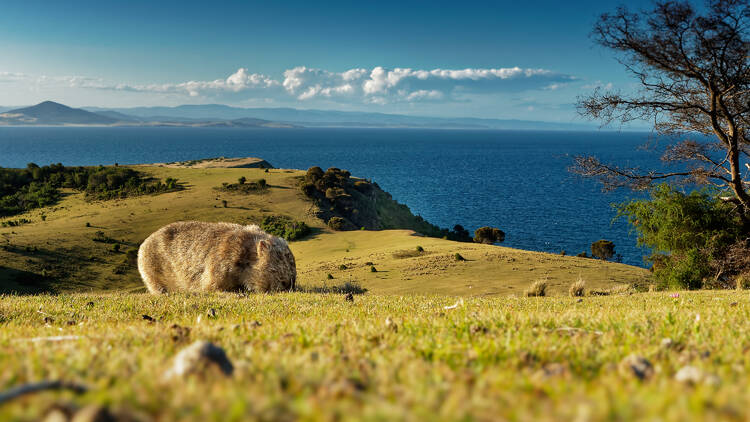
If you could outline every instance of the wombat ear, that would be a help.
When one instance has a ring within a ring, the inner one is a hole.
[[[267,253],[270,248],[270,245],[268,241],[264,240],[260,240],[258,243],[257,248],[258,255],[262,254]]]

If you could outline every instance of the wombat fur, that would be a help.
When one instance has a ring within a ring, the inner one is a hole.
[[[241,291],[268,292],[295,289],[296,271],[295,259],[285,240],[268,234],[255,225],[246,226],[228,223],[213,223],[188,221],[173,223],[163,227],[149,236],[140,246],[138,254],[138,268],[145,285],[151,293],[159,293],[183,291]]]

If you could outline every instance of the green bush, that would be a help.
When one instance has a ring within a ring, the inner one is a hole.
[[[335,216],[329,219],[327,225],[333,230],[337,231],[350,230],[353,226],[349,221],[344,218]]]
[[[278,216],[266,216],[261,222],[260,227],[266,232],[282,238],[289,241],[300,239],[308,235],[311,231],[309,227],[306,223],[294,220],[288,217],[276,215]]]
[[[718,193],[707,190],[696,191],[686,194],[678,191],[669,185],[663,184],[651,190],[649,199],[637,200],[617,205],[618,217],[625,218],[637,232],[639,245],[652,248],[653,252],[649,259],[653,264],[654,275],[660,287],[696,289],[704,286],[704,280],[711,279],[723,281],[729,286],[731,277],[743,271],[748,264],[746,260],[733,260],[730,251],[740,250],[739,255],[746,255],[746,246],[740,244],[747,235],[733,209],[733,205],[718,199]]]
[[[221,187],[217,188],[219,190],[229,192],[235,192],[247,194],[256,193],[261,193],[265,192],[269,188],[265,179],[260,179],[254,182],[247,182],[247,179],[243,176],[238,179],[238,183],[232,183],[232,184],[225,182],[222,183]]]
[[[604,260],[610,259],[615,254],[614,250],[615,246],[613,242],[607,240],[601,239],[591,244],[591,256]]]
[[[146,194],[150,194],[181,189],[176,179],[168,178],[165,183],[148,177],[132,169],[119,167],[66,167],[61,164],[40,167],[30,162],[25,169],[0,169],[0,217],[13,215],[33,209],[52,205],[58,202],[61,197],[59,188],[69,188],[84,192],[88,200],[106,200]]]
[[[473,240],[478,243],[489,244],[499,243],[504,241],[505,237],[505,233],[501,230],[491,227],[485,226],[479,228],[475,231]]]

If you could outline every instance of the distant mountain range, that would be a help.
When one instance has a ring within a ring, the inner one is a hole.
[[[71,125],[148,126],[213,127],[272,127],[276,128],[301,127],[361,127],[406,128],[469,129],[544,130],[594,130],[596,125],[586,124],[515,120],[469,118],[446,118],[363,112],[352,112],[328,110],[305,110],[290,108],[242,108],[216,104],[169,107],[102,108],[96,107],[72,108],[49,100],[31,107],[11,109],[0,107],[0,125]]]
[[[99,113],[113,111],[141,119],[169,119],[185,121],[209,119],[234,119],[249,117],[306,127],[365,127],[420,128],[471,129],[552,130],[590,130],[599,127],[591,124],[562,123],[535,121],[470,118],[453,118],[414,116],[381,113],[287,108],[243,108],[217,104],[206,105],[185,105],[174,107],[144,107],[107,109],[87,106],[86,110]]]
[[[190,127],[278,127],[294,127],[293,125],[275,122],[249,117],[233,119],[197,119],[187,120],[178,118],[162,117],[146,117],[132,116],[111,110],[104,110],[96,112],[73,108],[51,101],[46,101],[34,106],[9,110],[0,112],[0,125],[27,126],[63,125],[80,126],[167,126]]]

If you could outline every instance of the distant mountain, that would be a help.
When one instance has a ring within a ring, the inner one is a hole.
[[[72,108],[52,101],[46,101],[34,106],[6,111],[0,115],[0,124],[17,125],[62,125],[66,124],[81,125],[106,125],[115,123],[119,120],[110,117],[84,110]]]
[[[598,127],[594,125],[581,123],[560,123],[535,121],[469,118],[446,118],[363,112],[284,108],[242,108],[216,104],[207,105],[185,105],[174,107],[142,107],[109,109],[90,107],[85,109],[96,112],[114,111],[145,120],[162,121],[171,119],[185,121],[213,119],[220,120],[233,120],[245,118],[252,118],[284,123],[300,126],[331,127],[366,127],[441,128],[535,130],[590,130]]]
[[[242,108],[216,104],[204,105],[185,105],[174,107],[101,108],[93,107],[78,110],[49,100],[35,106],[4,111],[0,110],[0,125],[81,125],[199,127],[230,127],[251,128],[255,127],[278,128],[301,127],[359,127],[404,128],[469,129],[539,130],[591,130],[598,127],[590,124],[494,119],[429,117],[379,113],[285,108]]]
[[[295,125],[250,117],[245,117],[229,119],[210,117],[185,117],[165,115],[161,116],[146,116],[126,114],[116,110],[99,109],[95,111],[73,108],[51,101],[46,101],[34,106],[9,110],[0,113],[0,125],[96,125],[119,126],[139,126],[154,127],[158,126],[177,127],[233,127],[252,128],[263,127],[274,128],[295,127]]]

